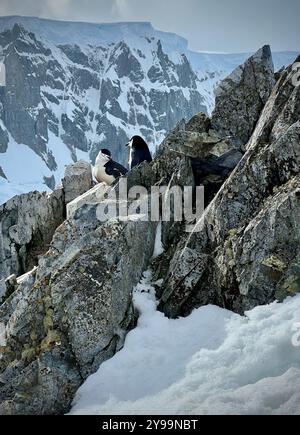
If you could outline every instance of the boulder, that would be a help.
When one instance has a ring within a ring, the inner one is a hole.
[[[65,203],[68,204],[81,195],[91,189],[92,185],[92,174],[91,165],[86,162],[82,160],[78,162],[67,166],[66,168],[64,177],[62,181],[65,197]]]

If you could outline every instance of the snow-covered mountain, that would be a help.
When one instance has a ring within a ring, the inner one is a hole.
[[[245,60],[248,54],[216,54],[196,53],[188,50],[188,42],[179,36],[155,30],[150,23],[131,23],[95,24],[53,21],[27,17],[0,17],[0,54],[6,68],[6,86],[0,88],[0,203],[17,193],[38,189],[52,188],[60,181],[66,164],[81,158],[93,161],[99,149],[104,147],[111,149],[115,159],[126,163],[127,156],[124,145],[132,134],[140,134],[144,136],[154,151],[165,135],[181,118],[188,118],[200,111],[210,112],[214,103],[213,90],[218,82]],[[276,69],[289,63],[296,57],[296,53],[275,53],[274,58]]]

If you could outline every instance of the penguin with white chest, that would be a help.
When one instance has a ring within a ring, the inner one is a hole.
[[[138,136],[133,136],[129,143],[125,145],[130,148],[129,165],[129,169],[131,170],[135,167],[146,161],[147,162],[152,162],[152,158],[147,144],[142,137]]]
[[[95,165],[93,169],[93,175],[99,183],[106,183],[107,185],[111,185],[120,177],[124,175],[129,171],[120,164],[112,160],[110,151],[106,149],[102,149],[99,153],[96,159]]]

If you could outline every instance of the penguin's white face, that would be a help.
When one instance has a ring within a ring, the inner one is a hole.
[[[133,140],[132,138],[128,144],[128,147],[131,148],[133,148]]]
[[[106,171],[106,165],[110,160],[111,162],[111,157],[106,154],[105,154],[100,151],[98,155],[94,166],[92,171],[93,175],[98,182],[99,183],[103,183],[103,182],[109,185],[110,185],[115,181],[115,177],[108,175]]]
[[[107,163],[109,160],[110,162],[110,157],[105,154],[104,154],[100,151],[98,155],[96,160],[97,164],[103,164],[103,165]]]

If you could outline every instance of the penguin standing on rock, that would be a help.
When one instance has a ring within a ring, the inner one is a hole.
[[[110,151],[106,149],[102,149],[99,153],[96,160],[95,165],[93,169],[93,175],[99,183],[105,183],[108,185],[112,185],[115,181],[115,180],[124,175],[128,172],[122,165],[112,160]]]
[[[129,167],[130,170],[139,165],[144,161],[148,162],[152,162],[152,158],[147,144],[140,136],[133,136],[129,143],[125,145],[130,148]]]

